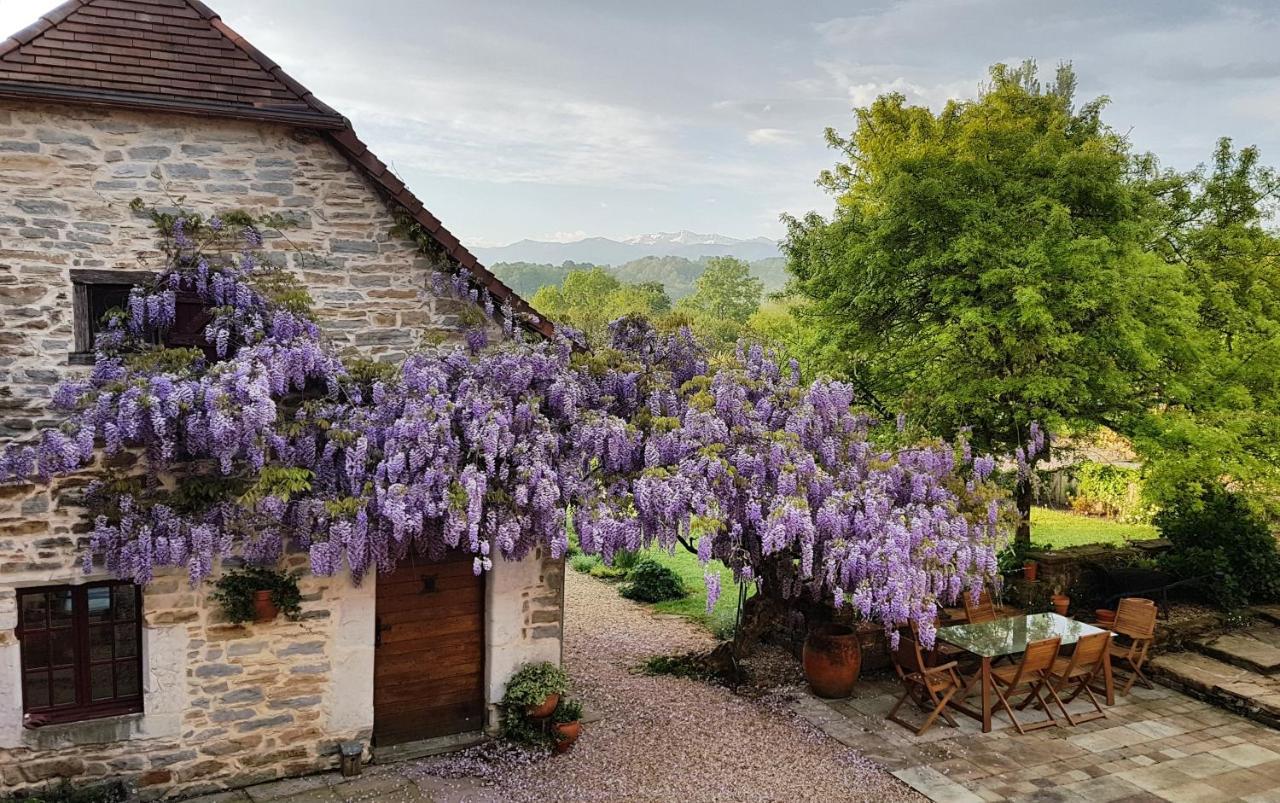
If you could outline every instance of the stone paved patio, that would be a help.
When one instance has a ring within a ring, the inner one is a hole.
[[[1051,801],[1101,803],[1111,801],[1174,801],[1178,803],[1276,803],[1280,802],[1280,732],[1168,689],[1136,689],[1107,710],[1107,718],[1071,727],[1049,728],[1020,736],[1002,712],[995,717],[992,733],[982,734],[978,721],[957,714],[958,729],[939,722],[921,738],[883,718],[901,689],[895,680],[863,680],[850,700],[826,701],[803,693],[794,703],[796,711],[833,737],[886,766],[895,775],[933,800],[954,803],[985,801]],[[1072,712],[1090,710],[1078,699],[1069,708]]]

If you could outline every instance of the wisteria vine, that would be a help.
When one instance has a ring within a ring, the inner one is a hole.
[[[111,316],[98,337],[92,373],[59,386],[52,401],[68,418],[32,443],[9,443],[0,454],[0,481],[23,482],[87,470],[97,475],[87,500],[95,520],[85,556],[86,572],[97,562],[118,576],[146,584],[158,567],[183,567],[198,584],[227,556],[270,565],[289,549],[306,550],[317,575],[390,570],[412,550],[436,559],[455,549],[471,554],[477,574],[496,558],[520,559],[540,544],[557,557],[566,553],[569,514],[583,550],[610,559],[620,549],[687,547],[780,597],[830,599],[890,628],[911,622],[930,643],[936,607],[995,578],[995,554],[1005,535],[1002,495],[990,480],[995,459],[971,454],[965,439],[885,446],[872,436],[877,422],[857,412],[851,386],[830,380],[803,383],[798,368],[753,345],[715,364],[687,331],[661,333],[639,318],[613,323],[609,346],[587,354],[565,339],[532,343],[508,336],[491,345],[492,326],[477,327],[463,345],[427,347],[395,366],[341,358],[307,311],[304,292],[259,256],[263,238],[251,219],[156,216],[169,260],[153,285],[133,291],[127,309]],[[204,348],[161,346],[184,298],[205,310]],[[512,317],[461,277],[440,276],[434,289],[468,298],[511,330]],[[141,469],[121,473],[104,460],[126,451],[141,455]],[[717,573],[706,574],[710,606],[720,591]]]

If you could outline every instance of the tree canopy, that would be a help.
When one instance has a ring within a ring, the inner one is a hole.
[[[976,445],[1009,452],[1026,439],[1031,422],[1043,422],[1055,431],[1109,425],[1122,431],[1179,387],[1180,377],[1198,358],[1195,300],[1180,292],[1187,269],[1150,251],[1153,198],[1144,184],[1133,181],[1129,144],[1101,121],[1105,98],[1075,106],[1075,77],[1070,67],[1060,67],[1052,83],[1042,88],[1033,63],[992,67],[990,84],[972,101],[951,101],[937,113],[890,93],[855,111],[858,127],[847,138],[828,131],[828,140],[844,159],[819,180],[837,199],[834,216],[790,219],[786,250],[805,317],[821,340],[827,366],[888,408],[899,409],[929,431],[948,433],[970,427]],[[1024,515],[1030,512],[1029,487],[1023,486],[1019,501]]]

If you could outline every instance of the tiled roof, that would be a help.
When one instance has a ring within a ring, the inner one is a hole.
[[[554,327],[487,270],[359,139],[345,117],[323,103],[227,25],[200,0],[68,0],[29,27],[0,42],[0,97],[83,103],[223,117],[266,120],[322,131],[351,163],[367,175],[434,237],[446,254],[486,286],[499,303],[508,301],[528,318],[529,327],[549,337]]]

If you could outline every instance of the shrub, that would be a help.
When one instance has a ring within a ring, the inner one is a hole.
[[[622,595],[629,599],[646,602],[658,602],[685,597],[687,591],[681,579],[674,571],[651,558],[645,557],[636,562],[629,574],[630,582],[620,590]]]
[[[1280,596],[1280,556],[1276,549],[1276,541],[1265,521],[1243,496],[1213,482],[1199,492],[1184,492],[1155,516],[1154,521],[1161,534],[1171,542],[1171,549],[1159,559],[1162,568],[1181,578],[1214,575],[1200,586],[1207,598],[1225,608],[1230,609]]]
[[[1087,461],[1076,466],[1076,489],[1071,499],[1072,510],[1081,513],[1116,518],[1126,523],[1145,523],[1151,520],[1152,508],[1142,498],[1142,479],[1140,470]]]
[[[574,570],[581,573],[590,573],[600,562],[597,556],[580,553],[571,557],[569,561],[570,567]]]
[[[281,613],[291,620],[297,620],[301,613],[300,605],[301,597],[296,574],[265,567],[248,566],[224,573],[215,583],[215,590],[212,595],[228,621],[238,624],[254,620],[254,593],[259,590],[267,590],[271,592],[272,601]]]

